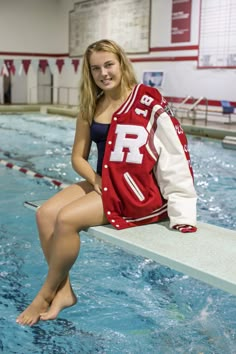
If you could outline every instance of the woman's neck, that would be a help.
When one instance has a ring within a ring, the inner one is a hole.
[[[104,101],[107,102],[108,105],[121,105],[127,98],[132,91],[133,90],[129,89],[123,90],[123,92],[121,92],[121,89],[114,92],[104,92]]]
[[[129,95],[132,91],[131,89],[127,90],[122,94],[117,92],[119,91],[113,92],[104,92],[100,97],[97,103],[95,114],[96,119],[94,119],[98,122],[106,123],[110,123],[112,115],[122,106],[127,99]]]

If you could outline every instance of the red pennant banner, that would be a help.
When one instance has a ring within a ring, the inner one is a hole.
[[[15,70],[16,72],[13,59],[7,59],[5,60],[4,61],[4,62],[7,68],[8,72],[13,74],[14,76],[15,74]]]
[[[77,59],[72,59],[72,63],[74,67],[75,73],[77,73],[78,68],[79,64],[79,60]]]
[[[14,65],[14,59],[4,59],[3,62],[8,73],[11,74],[15,75],[17,66]],[[29,70],[30,65],[34,66],[34,59],[21,59],[21,61],[23,68],[25,74],[27,75]],[[45,74],[47,68],[49,64],[47,59],[37,59],[38,61],[38,65],[44,74]],[[58,69],[59,74],[61,74],[63,67],[66,64],[65,59],[57,59],[56,58],[55,63]],[[80,60],[78,59],[72,59],[71,62],[74,68],[74,72],[77,73],[80,62]],[[2,71],[0,67],[0,71],[3,72],[3,68],[2,67]]]
[[[43,72],[44,74],[48,65],[48,61],[45,59],[40,59],[39,61],[39,65]]]
[[[22,62],[22,66],[23,64],[24,71],[27,76],[29,68],[29,67],[31,63],[31,60],[23,59]]]
[[[58,68],[59,73],[61,73],[64,63],[64,59],[57,59],[56,62],[56,64]]]

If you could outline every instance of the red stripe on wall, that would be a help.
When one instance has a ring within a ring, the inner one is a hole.
[[[17,56],[36,57],[38,56],[43,57],[68,57],[69,55],[69,53],[42,53],[22,52],[14,52],[0,51],[0,56]],[[176,46],[160,47],[156,47],[150,48],[150,52],[155,52],[174,51],[193,50],[198,50],[200,46],[196,45],[182,45],[180,46]]]
[[[180,51],[187,50],[198,50],[199,48],[199,46],[197,45],[183,45],[179,46],[175,46],[161,47],[156,47],[150,48],[150,52],[155,52],[172,51],[177,51],[182,50]]]
[[[133,62],[157,62],[176,61],[198,61],[198,56],[174,56],[172,57],[155,57],[135,58],[131,58],[132,63]],[[68,53],[48,54],[50,53],[30,53],[4,52],[0,52],[0,56],[16,56],[35,57],[50,57],[54,58],[63,57],[68,57]]]
[[[0,55],[24,56],[29,57],[68,57],[69,55],[69,53],[41,53],[23,52],[0,52]],[[198,50],[200,46],[196,45],[181,45],[179,46],[157,47],[150,48],[150,52],[166,52],[170,51],[189,50]]]
[[[1,50],[0,55],[1,56],[17,56],[34,57],[67,57],[70,55],[67,53],[54,53],[56,54],[48,53],[39,53],[21,52],[2,52]]]
[[[177,57],[155,57],[137,58],[131,58],[130,60],[133,62],[159,62],[174,61],[172,62],[179,61],[196,61],[198,60],[198,56],[179,56]]]

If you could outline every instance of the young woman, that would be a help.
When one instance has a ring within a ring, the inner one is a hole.
[[[123,50],[112,40],[101,40],[90,45],[84,54],[80,90],[80,112],[78,117],[72,155],[72,166],[78,174],[83,177],[84,181],[72,185],[58,193],[42,205],[37,211],[37,222],[41,244],[48,266],[48,272],[45,282],[33,301],[16,319],[19,324],[32,326],[40,320],[55,319],[61,310],[75,304],[77,300],[70,283],[69,272],[78,255],[80,246],[79,232],[88,227],[110,223],[116,228],[120,229],[158,221],[169,217],[170,227],[183,232],[196,232],[196,196],[186,137],[178,122],[172,115],[165,100],[156,89],[137,83],[133,69]],[[97,171],[93,170],[88,161],[92,141],[97,142],[98,152]]]

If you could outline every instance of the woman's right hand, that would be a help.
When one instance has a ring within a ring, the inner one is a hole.
[[[102,179],[100,175],[96,174],[95,179],[95,181],[93,185],[94,186],[94,190],[100,195],[102,194]]]

